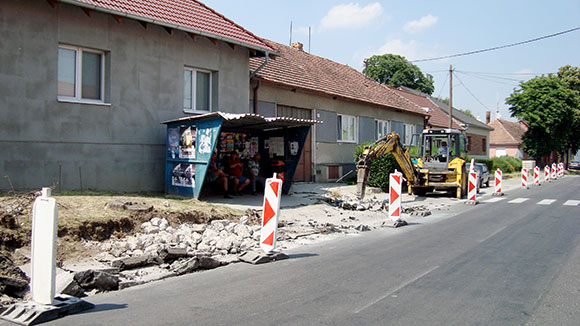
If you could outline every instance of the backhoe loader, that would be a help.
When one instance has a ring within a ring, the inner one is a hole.
[[[463,133],[456,129],[444,129],[440,130],[426,129],[417,135],[417,157],[411,157],[409,149],[402,145],[400,136],[394,132],[388,134],[371,144],[365,147],[357,163],[357,193],[360,199],[364,198],[366,185],[372,161],[388,153],[392,153],[399,165],[407,181],[408,193],[422,196],[434,190],[445,191],[452,196],[459,198],[465,197],[467,190],[467,174],[465,164],[467,139]]]

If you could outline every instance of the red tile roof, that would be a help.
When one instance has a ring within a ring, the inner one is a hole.
[[[392,88],[370,79],[351,67],[268,40],[263,40],[283,56],[271,61],[258,72],[257,79],[275,84],[287,86],[298,89],[316,92],[351,100],[360,101],[372,104],[396,109],[422,115],[427,115],[423,109],[400,95]],[[266,60],[262,58],[251,58],[250,67],[253,72]]]
[[[423,108],[428,108],[429,110],[428,114],[430,115],[429,122],[432,127],[445,128],[449,128],[449,117],[447,113],[443,112],[440,108],[427,98],[424,96],[408,92],[404,90],[400,89],[395,89],[398,93],[412,102]],[[458,122],[454,117],[452,126],[453,128],[462,130],[465,129],[461,127],[459,122]]]
[[[489,125],[495,129],[490,133],[490,145],[518,145],[518,146],[522,144],[522,135],[526,132],[527,128],[516,122],[512,122],[505,120],[497,119],[492,121]]]
[[[61,1],[96,10],[109,12],[139,20],[140,18],[146,21],[168,27],[179,29],[206,36],[222,39],[257,50],[268,51],[273,51],[263,40],[197,0],[59,0]]]

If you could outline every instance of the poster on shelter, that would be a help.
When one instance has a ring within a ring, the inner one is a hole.
[[[195,165],[187,163],[173,163],[172,178],[172,186],[178,186],[182,187],[195,188]]]
[[[180,137],[179,132],[179,128],[174,127],[176,128],[168,128],[168,150],[169,156],[173,159],[174,159],[179,156],[179,141]]]
[[[204,129],[199,129],[197,130],[198,136],[197,134],[198,144],[198,153],[202,156],[207,154],[211,154],[212,148],[212,129],[206,128]]]
[[[195,127],[189,126],[181,126],[179,132],[180,132],[179,147],[180,147],[179,154],[179,158],[184,159],[195,159],[195,146],[196,136]]]

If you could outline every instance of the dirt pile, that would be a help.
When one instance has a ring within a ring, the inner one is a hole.
[[[22,270],[17,266],[14,263],[6,254],[0,253],[0,294],[5,294],[11,297],[21,298],[23,297],[28,286],[30,280]]]

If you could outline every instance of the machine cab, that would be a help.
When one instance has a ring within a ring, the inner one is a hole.
[[[426,129],[421,133],[419,148],[419,153],[423,161],[423,167],[443,171],[448,169],[448,163],[452,161],[455,157],[465,158],[466,138],[459,130],[453,129],[446,129],[440,130]]]

